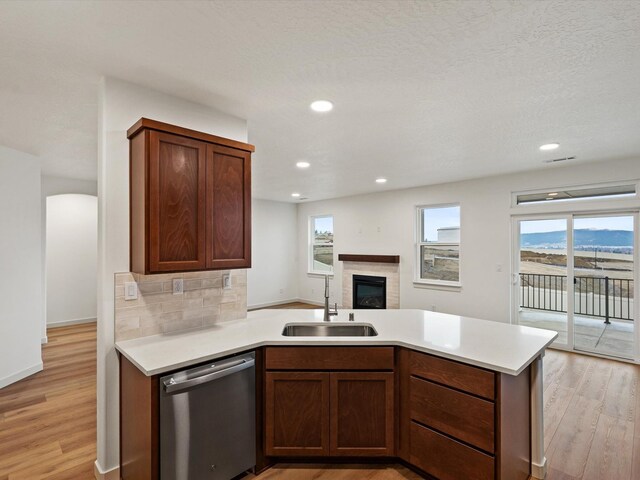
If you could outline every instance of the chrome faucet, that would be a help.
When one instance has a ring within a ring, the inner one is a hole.
[[[337,303],[335,303],[334,309],[330,311],[329,302],[330,291],[329,288],[329,275],[325,275],[325,282],[324,305],[324,316],[323,321],[330,322],[330,317],[338,314],[337,307]]]

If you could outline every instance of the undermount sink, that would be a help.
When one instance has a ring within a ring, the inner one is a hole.
[[[378,334],[374,327],[369,324],[341,324],[319,323],[290,323],[285,325],[282,334],[284,336],[293,336],[316,337],[329,336],[333,337],[370,336],[377,336]]]

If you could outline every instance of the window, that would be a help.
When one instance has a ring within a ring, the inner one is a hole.
[[[601,185],[555,189],[533,192],[515,193],[517,205],[561,202],[581,200],[588,200],[633,197],[636,196],[636,184],[623,184],[619,185]]]
[[[309,265],[309,272],[322,274],[333,273],[333,242],[334,238],[333,223],[333,216],[329,215],[315,216],[310,217],[310,229],[309,236],[310,240]]]
[[[460,205],[421,206],[417,207],[417,255],[416,282],[456,286],[460,286],[460,269],[459,265],[460,243]]]

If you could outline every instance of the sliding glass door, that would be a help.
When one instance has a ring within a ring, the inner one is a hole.
[[[637,214],[609,214],[567,215],[540,217],[525,217],[514,219],[514,272],[513,285],[514,323],[557,331],[559,335],[555,345],[560,347],[627,359],[635,359],[637,338],[635,326],[636,308],[634,301],[636,285],[635,246],[637,239]]]
[[[518,221],[518,242],[517,271],[515,281],[517,288],[516,299],[517,307],[516,312],[518,324],[558,331],[557,345],[568,346],[573,333],[569,319],[569,269],[567,251],[569,230],[569,217],[543,218]]]
[[[573,220],[574,290],[574,349],[630,359],[634,358],[634,274],[635,270],[634,261],[634,215],[600,215],[598,216],[575,216]]]

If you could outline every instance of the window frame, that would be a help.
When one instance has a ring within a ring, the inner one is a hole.
[[[326,243],[315,243],[315,220],[321,218],[332,218],[332,225],[334,226],[335,218],[333,214],[319,214],[317,215],[310,215],[308,223],[308,252],[307,273],[311,275],[320,275],[327,276],[325,275],[333,276],[335,271],[335,239],[331,242],[333,264],[330,271],[324,271],[314,270],[314,246],[319,245],[330,245]]]
[[[456,290],[462,288],[462,270],[461,266],[462,254],[462,239],[461,234],[462,230],[461,226],[462,222],[462,209],[460,201],[453,203],[431,204],[421,204],[415,206],[415,245],[414,278],[413,282],[415,286],[434,287],[439,287]],[[458,281],[427,279],[421,277],[422,265],[421,253],[422,247],[427,246],[458,246]],[[430,209],[446,208],[449,207],[459,207],[460,238],[459,242],[423,242],[423,236],[424,229],[423,220],[423,210]]]
[[[520,211],[523,209],[533,209],[544,206],[571,204],[578,205],[602,202],[618,202],[628,200],[637,200],[640,195],[640,179],[631,179],[627,180],[582,184],[582,183],[544,188],[538,188],[529,190],[515,191],[511,191],[511,208]],[[623,196],[604,196],[586,197],[571,199],[561,199],[550,201],[524,202],[518,203],[518,197],[523,195],[540,194],[556,191],[589,189],[607,187],[614,187],[631,186],[635,185],[635,194],[631,194]]]

